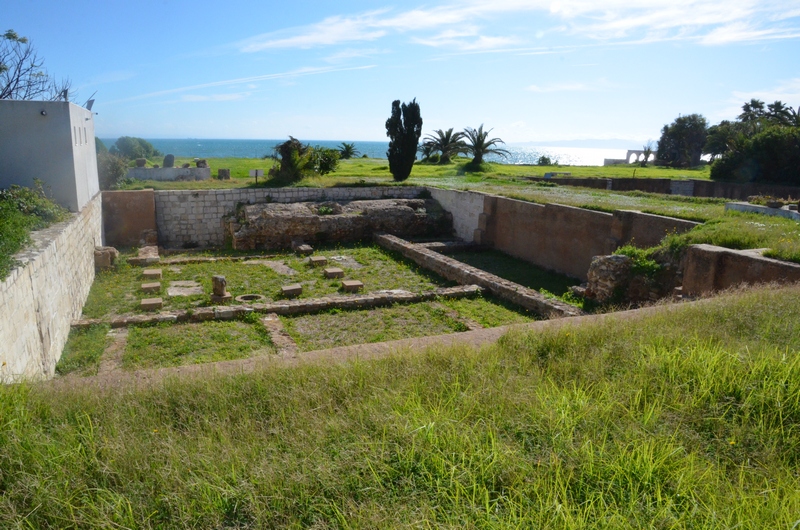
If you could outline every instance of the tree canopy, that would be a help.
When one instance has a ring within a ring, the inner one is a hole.
[[[395,181],[404,181],[409,177],[415,161],[423,123],[419,105],[414,98],[411,102],[401,104],[400,100],[394,100],[391,113],[385,124],[388,136],[390,140],[387,155],[390,170]]]
[[[699,165],[706,141],[708,124],[705,118],[699,114],[691,114],[686,116],[679,116],[672,124],[666,125],[662,128],[661,137],[658,143],[657,159],[672,167],[690,167]]]
[[[13,30],[9,29],[0,36],[0,100],[8,99],[13,100],[34,100],[38,99],[51,100],[60,99],[65,90],[68,98],[71,83],[68,79],[58,81],[48,73],[44,67],[44,60],[39,57],[35,49],[26,37],[21,37]]]
[[[707,140],[703,151],[714,159],[711,169],[711,179],[746,182],[751,181],[759,181],[800,185],[800,107],[794,109],[779,100],[767,105],[756,98],[742,104],[742,112],[735,121],[723,121],[709,128]]]
[[[116,143],[108,150],[112,154],[125,157],[130,159],[143,158],[150,158],[162,156],[164,154],[154,148],[152,144],[145,139],[134,137],[124,136],[117,139]]]

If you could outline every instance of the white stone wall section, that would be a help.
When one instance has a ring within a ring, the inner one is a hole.
[[[29,379],[40,379],[52,377],[69,333],[72,320],[79,318],[95,277],[94,264],[94,247],[101,245],[101,195],[97,195],[69,220],[32,234],[33,245],[15,257],[21,262],[0,285],[0,382],[6,383]]]
[[[479,228],[479,222],[480,216],[484,211],[485,194],[436,188],[428,188],[433,199],[440,203],[443,208],[452,214],[455,233],[461,239],[467,242],[473,242],[475,230]]]

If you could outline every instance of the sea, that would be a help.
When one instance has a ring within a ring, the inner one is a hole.
[[[180,157],[203,158],[262,158],[273,154],[273,148],[286,140],[276,139],[253,140],[219,139],[147,139],[158,151]],[[489,154],[485,160],[520,165],[535,165],[541,155],[548,156],[554,164],[566,165],[601,166],[605,158],[623,159],[626,154],[626,149],[580,147],[567,147],[508,144],[500,146],[510,152],[507,158]],[[354,144],[360,156],[365,155],[371,158],[385,158],[389,142],[361,141],[346,141]],[[300,140],[305,143],[328,148],[338,148],[343,141]],[[100,138],[107,147],[113,145],[116,139]],[[640,148],[632,145],[632,149]]]

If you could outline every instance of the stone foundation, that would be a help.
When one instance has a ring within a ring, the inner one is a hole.
[[[343,202],[305,202],[286,204],[258,204],[242,206],[236,214],[223,220],[226,236],[233,248],[238,250],[290,248],[295,239],[313,243],[352,242],[367,239],[375,232],[387,232],[408,237],[442,235],[449,236],[452,232],[452,217],[433,199],[385,199],[381,200],[358,200]]]
[[[572,316],[583,314],[580,309],[560,301],[546,298],[540,293],[534,290],[504,279],[433,251],[422,245],[414,244],[394,236],[386,234],[376,234],[374,238],[376,242],[386,249],[398,252],[421,266],[433,271],[447,279],[463,284],[473,284],[484,288],[493,294],[508,301],[546,317],[557,317]]]
[[[176,310],[153,315],[137,315],[113,318],[109,320],[95,319],[76,320],[71,325],[76,328],[83,328],[108,322],[112,328],[116,328],[164,322],[199,322],[211,320],[228,320],[240,317],[252,312],[282,315],[290,315],[314,313],[331,309],[364,309],[387,306],[397,303],[418,303],[443,298],[457,299],[478,295],[483,289],[475,284],[448,288],[440,288],[433,291],[418,293],[399,291],[378,292],[361,295],[346,295],[332,296],[316,299],[304,299],[284,300],[268,303],[257,303],[219,307],[209,307],[192,310]]]

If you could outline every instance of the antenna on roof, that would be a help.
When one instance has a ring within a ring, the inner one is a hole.
[[[93,105],[95,101],[93,98],[97,92],[98,91],[95,91],[84,104],[84,106],[87,110],[91,111]]]

